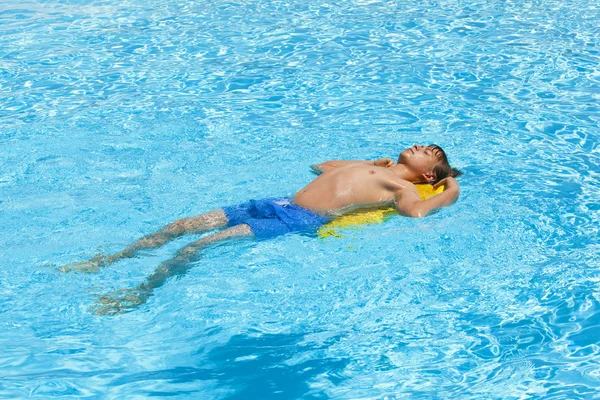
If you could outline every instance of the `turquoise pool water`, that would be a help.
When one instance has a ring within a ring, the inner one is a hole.
[[[8,0],[0,3],[0,254],[0,398],[51,397],[130,398],[156,396],[183,398],[503,398],[588,399],[600,394],[600,259],[599,255],[600,183],[600,7],[594,2],[428,1],[149,1]],[[169,281],[140,309],[122,316],[95,316],[88,311],[99,295],[137,284],[193,237],[185,238],[93,274],[62,274],[50,268],[118,249],[174,219],[249,199],[290,195],[312,178],[308,165],[330,159],[394,157],[412,143],[437,143],[445,148],[453,164],[465,171],[458,203],[422,220],[397,217],[385,223],[347,232],[340,240],[291,235],[260,243],[245,242],[208,249],[185,276]]]

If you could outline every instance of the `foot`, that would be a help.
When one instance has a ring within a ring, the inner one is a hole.
[[[131,289],[120,289],[112,292],[106,295],[101,295],[93,306],[89,307],[91,312],[96,315],[108,315],[123,314],[134,310],[146,302],[148,298],[152,295],[151,292],[137,288],[133,288]]]
[[[85,261],[72,263],[57,269],[58,271],[63,272],[69,272],[74,271],[84,273],[95,273],[99,272],[100,268],[105,266],[106,262],[106,258],[103,254],[98,254],[90,259]]]

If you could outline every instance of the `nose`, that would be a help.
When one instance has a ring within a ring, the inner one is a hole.
[[[421,148],[422,147],[417,144],[413,144],[415,145],[413,146],[416,151],[419,151]]]

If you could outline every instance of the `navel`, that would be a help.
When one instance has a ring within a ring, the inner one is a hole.
[[[372,175],[376,173],[374,170],[370,170],[369,173],[370,174]]]

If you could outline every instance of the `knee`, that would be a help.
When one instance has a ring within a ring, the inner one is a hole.
[[[188,231],[190,223],[190,219],[189,218],[185,218],[176,221],[171,224],[170,223],[169,229],[172,233],[177,234],[183,234]]]
[[[178,257],[182,257],[186,258],[193,255],[199,251],[201,247],[201,243],[197,243],[199,244],[189,245],[179,250],[177,254]]]
[[[180,256],[186,256],[194,253],[196,250],[195,248],[187,247],[182,249],[178,252],[179,257]]]

